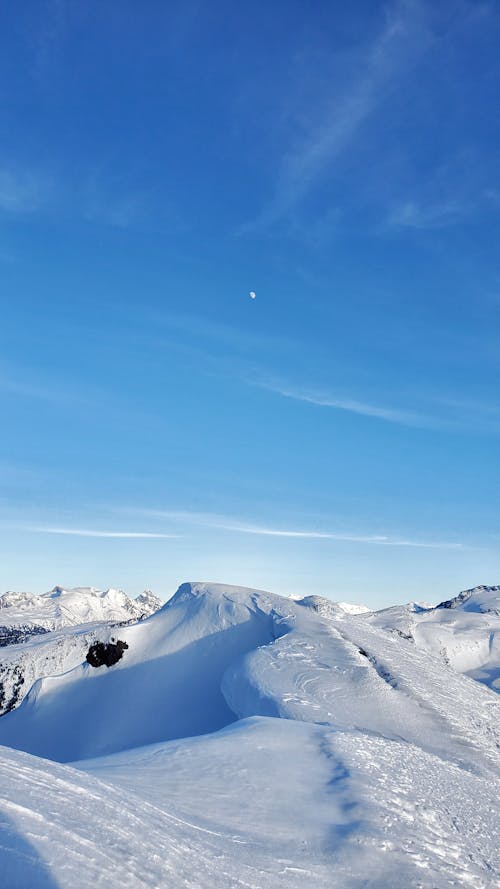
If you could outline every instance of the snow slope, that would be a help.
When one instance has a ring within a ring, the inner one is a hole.
[[[2,749],[0,759],[0,817],[3,828],[0,846],[3,886],[14,889],[28,886],[86,888],[91,886],[202,889],[303,889],[370,887],[376,889],[466,886],[481,889],[494,886],[499,864],[495,833],[495,788],[487,781],[407,744],[357,732],[336,732],[324,726],[261,718],[243,721],[214,735],[149,747],[84,764],[87,772],[41,760],[17,751]]]
[[[140,620],[154,612],[164,603],[147,590],[133,601],[120,591],[110,590],[103,592],[90,588],[79,588],[67,591],[57,588],[51,593],[41,596],[22,593],[8,593],[0,598],[0,715],[18,706],[35,682],[48,675],[67,672],[84,661],[90,645],[98,640],[107,641],[112,634],[115,624]]]
[[[297,613],[280,619],[287,629],[273,645],[263,646],[243,657],[229,668],[223,679],[223,691],[230,706],[240,718],[252,715],[270,715],[311,722],[327,723],[341,730],[359,729],[406,741],[484,775],[497,767],[500,744],[500,699],[487,689],[458,673],[442,660],[421,651],[398,635],[389,634],[357,616],[339,619],[329,615],[330,603],[324,601],[325,612],[316,598],[307,600]]]
[[[328,724],[340,730],[364,730],[407,741],[485,775],[497,761],[500,742],[500,699],[486,688],[459,674],[441,659],[425,653],[398,634],[390,634],[359,616],[334,617],[327,601],[316,598],[295,602],[269,593],[211,584],[185,584],[159,612],[139,624],[118,628],[117,637],[128,645],[121,660],[111,669],[84,664],[60,676],[38,680],[19,709],[0,719],[0,742],[52,759],[68,762],[151,743],[215,731],[239,718],[257,715]]]
[[[495,790],[488,782],[407,744],[359,732],[338,732],[327,727],[270,718],[252,718],[213,735],[149,747],[81,764],[90,773],[132,791],[160,808],[167,803],[185,820],[225,837],[233,836],[239,843],[287,863],[288,872],[280,885],[290,885],[294,870],[305,885],[322,885],[324,870],[314,873],[313,863],[331,866],[324,884],[340,886],[364,885],[368,874],[372,886],[443,886],[453,879],[460,885],[487,886],[489,868],[497,868],[499,862],[492,811],[496,806]],[[470,800],[482,796],[475,818],[470,820]]]
[[[20,704],[36,681],[46,676],[68,672],[83,662],[91,645],[97,641],[108,641],[115,631],[115,625],[99,622],[94,624],[86,624],[81,627],[65,627],[59,630],[33,636],[30,641],[6,646],[0,648],[0,715],[9,712]]]
[[[244,653],[273,640],[275,633],[270,607],[253,591],[185,584],[160,611],[145,621],[116,629],[116,637],[129,646],[115,667],[96,669],[85,663],[62,675],[42,679],[35,684],[19,709],[0,719],[0,742],[52,759],[68,761],[159,741],[214,731],[234,721],[236,715],[228,706],[221,689],[222,676],[228,667]],[[271,597],[277,602],[288,602],[280,597]]]
[[[70,887],[115,886],[223,889],[242,886],[263,889],[296,886],[387,889],[468,886],[486,889],[500,885],[497,842],[500,742],[500,697],[485,685],[459,673],[444,657],[415,642],[415,634],[424,624],[451,626],[460,634],[470,618],[497,622],[489,594],[473,592],[453,606],[353,614],[318,596],[295,600],[244,588],[200,583],[182,585],[174,597],[146,621],[113,629],[113,638],[126,643],[121,659],[112,667],[81,664],[64,674],[38,680],[19,708],[0,719],[0,744],[9,745],[0,753],[0,817],[5,820],[6,840],[0,840],[0,865],[9,876],[6,889],[30,885]],[[37,757],[75,763],[78,768],[46,761]]]

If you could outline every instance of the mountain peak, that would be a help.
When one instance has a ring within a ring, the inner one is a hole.
[[[480,585],[473,588],[463,591],[456,596],[437,605],[435,609],[454,609],[459,608],[464,611],[486,613],[490,612],[500,614],[500,586],[494,586]]]

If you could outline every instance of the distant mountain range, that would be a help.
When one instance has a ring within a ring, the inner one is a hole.
[[[8,642],[8,632],[16,630],[35,633],[91,623],[143,619],[159,608],[164,603],[150,591],[145,591],[135,599],[131,599],[121,590],[112,588],[102,591],[92,587],[65,589],[57,585],[51,591],[41,595],[24,592],[7,592],[0,597],[0,645]]]

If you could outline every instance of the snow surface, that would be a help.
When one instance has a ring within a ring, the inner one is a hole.
[[[5,887],[163,887],[200,889],[325,887],[387,889],[466,886],[489,889],[500,885],[497,835],[499,787],[500,699],[493,689],[459,672],[470,660],[444,656],[432,634],[442,633],[465,653],[498,627],[500,617],[483,587],[450,606],[427,609],[408,605],[378,613],[354,612],[317,596],[295,601],[254,589],[186,583],[160,611],[140,623],[115,628],[113,637],[128,643],[121,660],[111,668],[79,665],[63,674],[38,680],[20,707],[0,719],[0,789],[0,865]]]

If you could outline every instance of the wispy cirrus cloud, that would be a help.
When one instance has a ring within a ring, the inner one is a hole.
[[[461,221],[463,217],[468,211],[467,205],[458,201],[450,199],[442,202],[425,204],[414,200],[404,202],[393,210],[388,217],[389,226],[418,229],[441,228]]]
[[[431,541],[386,535],[374,534],[362,534],[313,529],[277,528],[245,521],[233,517],[207,512],[168,510],[142,509],[130,508],[129,512],[152,518],[167,520],[171,522],[248,535],[276,538],[284,538],[354,543],[388,546],[425,548],[436,549],[459,549],[463,547],[462,543],[455,542]]]
[[[427,428],[439,425],[437,419],[414,411],[400,409],[377,405],[355,399],[347,398],[327,393],[274,382],[262,382],[256,381],[255,385],[289,399],[305,402],[318,406],[335,409],[406,426]]]
[[[270,229],[282,221],[288,235],[305,245],[323,247],[345,223],[369,224],[376,233],[395,226],[407,231],[443,228],[455,225],[485,211],[497,210],[498,156],[489,135],[482,141],[472,134],[443,126],[438,150],[430,158],[425,133],[429,125],[428,104],[422,109],[421,91],[434,89],[443,105],[442,114],[446,117],[447,105],[459,105],[463,94],[460,48],[498,26],[499,19],[494,4],[458,0],[454,12],[445,5],[423,0],[397,0],[378,6],[379,27],[376,35],[362,42],[370,27],[360,29],[360,39],[341,49],[342,65],[338,63],[337,48],[327,57],[306,47],[301,54],[303,82],[311,81],[310,90],[290,87],[285,131],[274,138],[283,145],[274,167],[271,193],[260,214],[238,230],[242,233]],[[411,123],[402,116],[401,108],[416,107]],[[484,89],[488,94],[493,77],[484,78]],[[366,151],[372,140],[373,151]]]
[[[464,179],[456,170],[454,176],[442,186],[430,188],[434,193],[442,191],[444,196],[439,200],[432,198],[426,199],[421,197],[403,200],[390,211],[386,221],[388,227],[397,227],[411,229],[437,229],[459,224],[476,213],[481,209],[488,209],[496,211],[500,203],[500,198],[494,190],[475,188],[475,183]]]
[[[384,26],[372,43],[361,52],[357,50],[358,57],[353,65],[354,74],[344,90],[336,93],[330,89],[315,122],[311,124],[306,135],[297,140],[292,135],[291,144],[283,154],[276,178],[277,184],[274,196],[257,220],[243,227],[242,231],[270,225],[292,210],[319,182],[331,166],[356,138],[365,122],[373,115],[402,71],[410,69],[418,61],[433,42],[434,38],[425,21],[422,5],[414,0],[400,0],[386,10]]]
[[[304,349],[304,345],[282,335],[261,334],[195,315],[168,314],[155,317],[155,322],[161,324],[165,329],[175,331],[186,336],[196,355],[198,350],[205,357],[201,366],[205,372],[237,375],[244,384],[269,391],[287,398],[412,427],[432,427],[440,425],[437,419],[416,411],[373,404],[367,401],[329,393],[323,390],[296,385],[274,380],[266,380],[262,374],[257,376],[246,358],[270,350],[274,353],[278,350],[290,354]],[[220,345],[225,347],[225,356],[220,356]],[[174,346],[181,349],[178,339]],[[316,357],[319,349],[315,346]]]
[[[181,535],[167,533],[153,532],[119,531],[98,530],[75,528],[43,526],[27,526],[23,530],[31,532],[45,534],[97,538],[132,539],[177,539]]]
[[[355,367],[352,382],[343,384],[350,392],[335,390],[317,380],[312,380],[309,369],[322,354],[320,347],[267,330],[262,333],[228,324],[201,315],[159,314],[153,316],[158,342],[165,346],[163,334],[176,332],[177,336],[169,341],[169,349],[177,351],[203,374],[237,379],[244,385],[267,391],[291,400],[412,428],[479,432],[488,431],[496,435],[500,430],[498,419],[498,403],[485,404],[473,399],[458,401],[452,393],[418,390],[403,391],[391,382],[390,395],[409,407],[386,404],[383,394],[374,400],[363,392],[363,385],[355,381]],[[279,357],[282,368],[297,365],[297,356],[308,356],[301,381],[287,379],[286,374],[279,375],[270,368]],[[345,366],[336,368],[345,380]]]
[[[255,379],[252,384],[286,398],[320,407],[351,413],[411,428],[440,431],[467,432],[471,434],[482,434],[486,433],[497,436],[500,432],[500,404],[492,392],[492,400],[488,403],[484,398],[458,397],[445,392],[412,392],[406,393],[405,399],[422,406],[422,409],[395,408],[344,396],[321,389],[302,387],[296,384],[287,384],[280,381],[268,381]]]

